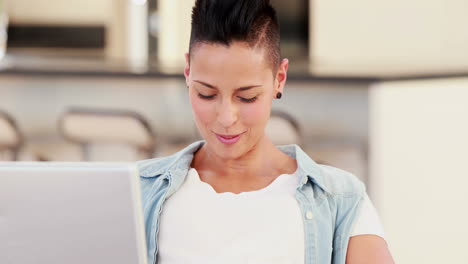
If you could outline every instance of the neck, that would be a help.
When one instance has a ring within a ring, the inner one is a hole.
[[[293,173],[296,168],[296,164],[295,160],[285,154],[275,147],[271,141],[264,135],[255,146],[241,156],[234,159],[226,159],[213,153],[206,144],[196,153],[192,165],[202,174],[213,177],[221,178],[228,180],[235,180],[244,181],[260,177],[275,177],[284,173]]]

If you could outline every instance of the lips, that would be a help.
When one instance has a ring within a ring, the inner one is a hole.
[[[219,141],[223,143],[228,145],[236,143],[240,138],[243,133],[234,135],[223,135],[215,133],[215,134]]]

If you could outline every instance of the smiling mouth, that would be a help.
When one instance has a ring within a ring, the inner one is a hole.
[[[219,141],[223,143],[224,144],[230,145],[236,143],[245,132],[243,133],[232,135],[223,135],[215,133],[215,134]]]

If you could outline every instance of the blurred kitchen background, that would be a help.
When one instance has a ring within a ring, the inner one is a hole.
[[[272,0],[280,18],[283,57],[290,59],[290,71],[283,100],[275,100],[273,115],[266,131],[277,144],[297,143],[317,161],[350,171],[364,181],[384,223],[388,242],[397,263],[468,263],[468,254],[464,247],[468,242],[468,216],[466,212],[468,175],[466,167],[468,156],[468,0],[394,0],[390,1]],[[190,14],[194,0],[0,0],[0,160],[39,161],[130,161],[171,154],[200,137],[194,124],[182,73],[184,54],[187,50],[190,32]]]

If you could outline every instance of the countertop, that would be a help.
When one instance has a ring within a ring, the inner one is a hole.
[[[79,53],[75,54],[58,50],[43,52],[19,50],[21,51],[8,51],[6,55],[0,62],[0,74],[55,76],[109,77],[126,77],[169,78],[183,78],[183,67],[170,67],[161,65],[156,62],[141,64],[132,64],[127,62],[107,59],[95,52]],[[468,77],[468,71],[454,70],[453,69],[443,73],[430,73],[408,74],[404,72],[388,74],[377,76],[345,76],[343,75],[329,76],[315,74],[311,72],[308,62],[299,60],[291,60],[288,75],[288,79],[294,81],[323,81],[357,83],[370,83],[378,81],[418,79],[435,78],[464,77]]]

